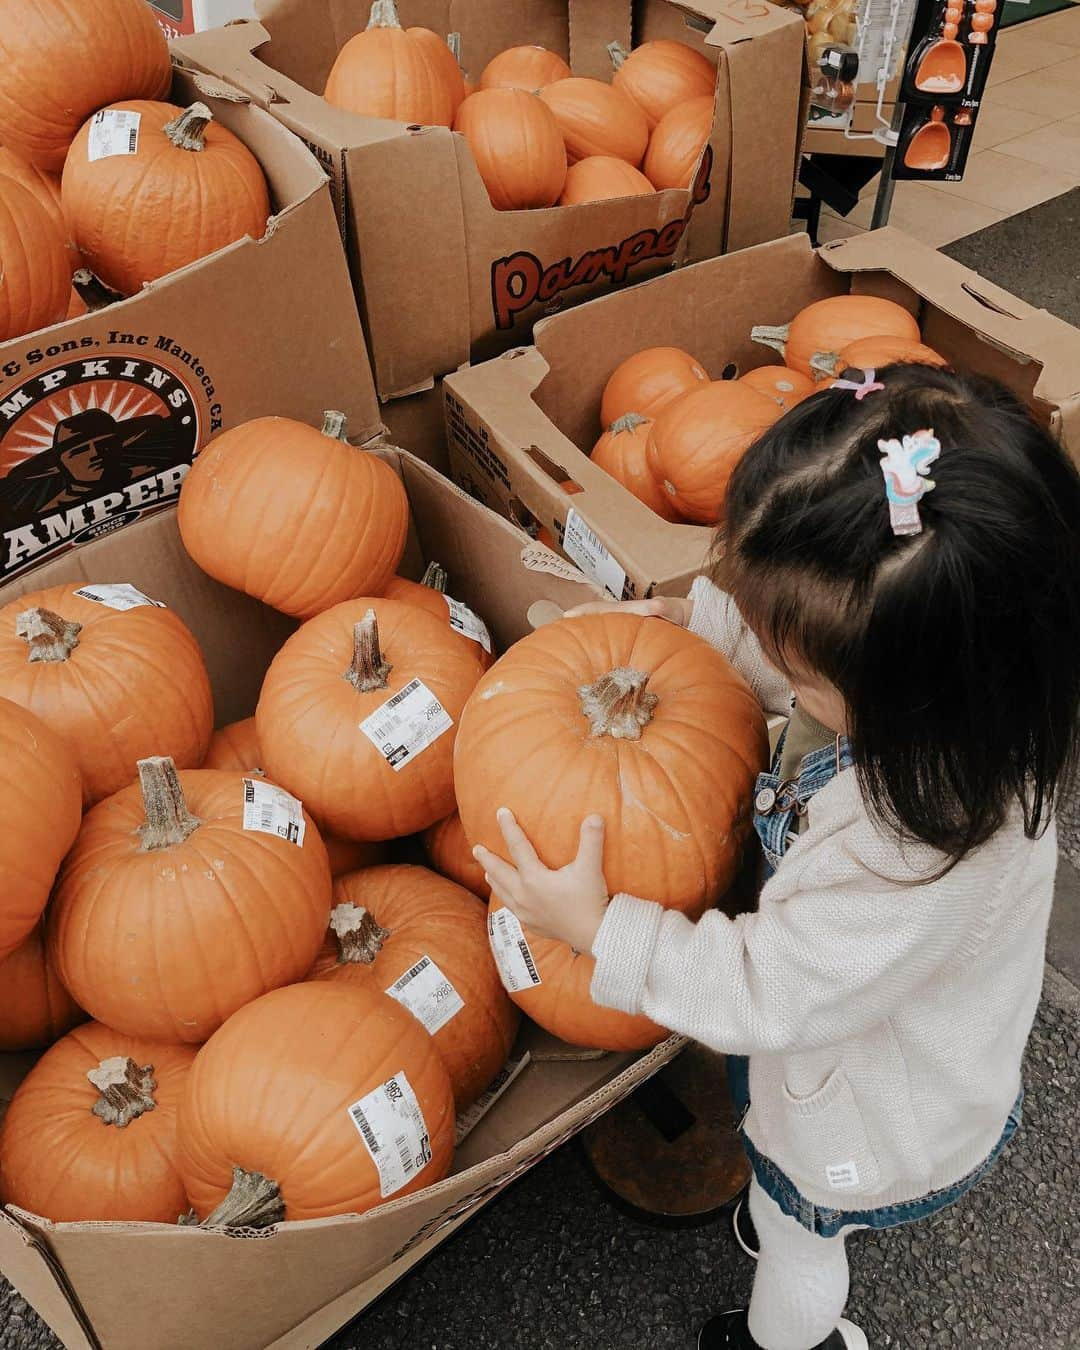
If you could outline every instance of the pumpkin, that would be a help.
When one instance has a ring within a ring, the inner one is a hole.
[[[82,777],[84,807],[89,807],[135,780],[138,760],[160,749],[183,768],[199,766],[205,755],[213,725],[213,703],[208,674],[197,641],[174,612],[144,599],[135,588],[68,585],[32,592],[0,609],[0,695],[30,710],[70,744]]]
[[[0,145],[0,176],[12,179],[28,190],[44,208],[66,242],[71,256],[69,260],[73,271],[81,266],[81,260],[74,245],[70,240],[68,227],[61,208],[61,181],[59,175],[40,169],[5,147]]]
[[[485,624],[470,608],[447,595],[448,574],[441,565],[434,561],[428,564],[420,584],[399,576],[391,579],[384,592],[385,597],[418,606],[448,625],[469,653],[479,660],[484,670],[492,664],[493,656],[491,636]]]
[[[622,159],[604,155],[587,156],[569,166],[563,191],[559,201],[559,205],[571,205],[637,195],[653,194],[655,190],[645,175]]]
[[[631,413],[654,419],[661,410],[683,395],[709,382],[708,374],[700,362],[688,353],[676,347],[652,347],[640,351],[622,361],[611,374],[603,390],[600,414],[602,427],[609,427],[619,419]]]
[[[517,1032],[518,1014],[505,993],[489,949],[485,910],[470,891],[423,867],[400,865],[373,868],[347,875],[335,882],[330,931],[309,977],[382,990],[399,1001],[431,1035],[449,1076],[456,1108],[460,1112],[475,1102],[505,1064]]]
[[[785,366],[765,365],[752,370],[740,377],[739,383],[770,399],[785,413],[815,391],[818,386],[810,378]]]
[[[406,544],[409,507],[404,487],[388,463],[345,442],[345,419],[342,413],[327,412],[321,432],[296,421],[277,417],[258,418],[220,434],[198,455],[182,486],[178,508],[178,525],[186,549],[201,568],[216,579],[294,617],[308,618],[354,595],[381,591],[393,576]]]
[[[536,541],[543,544],[553,551],[558,551],[561,546],[561,541],[556,541],[554,534],[545,526],[540,526],[537,530],[535,536]],[[559,483],[561,490],[570,496],[578,495],[584,491],[581,485],[572,480],[564,480]]]
[[[88,305],[77,289],[73,286],[70,293],[68,309],[65,318],[70,319],[85,316],[89,311]]]
[[[691,99],[715,96],[716,69],[705,56],[684,43],[665,39],[646,42],[629,53],[614,42],[608,48],[614,68],[613,86],[629,96],[645,115],[650,132],[669,111]]]
[[[69,1032],[42,1056],[15,1092],[0,1131],[0,1188],[4,1201],[56,1222],[105,1221],[174,1223],[188,1206],[177,1166],[177,1118],[180,1099],[195,1056],[195,1048],[134,1038],[93,1022]]]
[[[562,134],[569,163],[594,155],[615,156],[636,167],[641,165],[649,137],[645,115],[629,97],[618,89],[591,78],[574,76],[553,82],[540,90],[539,97],[551,110]]]
[[[406,30],[406,35],[426,53],[432,66],[439,72],[444,85],[449,92],[453,115],[466,96],[465,77],[457,58],[446,41],[430,29],[422,27],[411,27]]]
[[[466,650],[446,624],[411,604],[381,598],[364,598],[339,605],[303,625],[284,645],[267,672],[256,712],[257,734],[268,776],[301,798],[330,831],[348,838],[379,841],[414,833],[445,817],[454,808],[453,745],[462,708],[483,671],[479,659]],[[389,708],[390,701],[414,684],[411,691]]]
[[[192,769],[178,774],[171,760],[161,757],[139,761],[140,781],[98,804],[86,815],[57,886],[48,921],[48,953],[69,993],[93,1016],[120,1031],[163,1041],[196,1043],[206,1040],[232,1012],[264,992],[303,977],[319,948],[328,916],[331,883],[326,851],[309,817],[285,793],[234,772]],[[260,801],[255,789],[277,794],[279,817]],[[292,838],[276,832],[286,817],[292,824]]]
[[[857,339],[872,337],[894,337],[917,343],[921,339],[918,324],[912,313],[892,301],[869,295],[846,294],[824,298],[802,309],[789,324],[778,327],[763,325],[752,328],[751,339],[779,352],[786,365],[813,379],[821,379],[821,372],[814,367],[831,355],[836,356]]]
[[[550,207],[558,201],[566,176],[566,153],[560,129],[549,108],[535,96],[519,89],[481,89],[461,104],[453,128],[465,137],[494,209],[511,210]]]
[[[841,376],[845,370],[852,369],[859,371],[876,370],[898,363],[914,363],[944,368],[949,364],[939,353],[922,343],[904,338],[887,336],[857,339],[836,354],[816,356],[811,362],[815,377],[835,378]]]
[[[664,410],[651,426],[646,452],[647,465],[679,513],[687,520],[701,524],[715,525],[723,519],[727,485],[733,470],[751,444],[781,416],[781,410],[774,402],[737,380],[712,382],[689,394]]]
[[[492,890],[485,879],[483,869],[473,856],[472,847],[466,838],[459,813],[455,810],[451,815],[429,827],[421,836],[424,850],[432,866],[436,871],[486,901],[490,896]]]
[[[266,180],[255,156],[231,131],[213,122],[211,110],[200,102],[184,110],[169,103],[133,102],[112,105],[140,116],[136,152],[90,159],[91,121],[75,137],[62,176],[62,203],[74,242],[89,269],[108,287],[126,297],[135,294],[144,286],[247,236],[263,238],[271,211]]]
[[[455,1119],[449,1079],[431,1037],[409,1012],[375,987],[337,981],[311,981],[272,992],[239,1010],[200,1051],[190,1074],[180,1110],[180,1169],[188,1199],[207,1226],[263,1227],[276,1222],[364,1212],[390,1198],[398,1199],[444,1178],[452,1161]],[[384,1162],[381,1174],[373,1159],[372,1147]]]
[[[11,178],[0,176],[0,343],[64,320],[70,301],[72,263],[65,236],[45,208],[28,189]]]
[[[539,45],[523,45],[507,49],[495,56],[481,73],[479,89],[509,88],[535,92],[554,82],[572,76],[571,68],[561,56]]]
[[[0,143],[46,171],[59,172],[78,129],[89,116],[118,99],[162,99],[171,85],[171,67],[167,44],[155,17],[144,0],[95,0],[91,6],[80,0],[1,0],[0,11]]]
[[[0,1052],[36,1050],[51,1044],[86,1017],[70,997],[46,959],[43,926],[39,923],[10,955],[0,963]]]
[[[676,106],[663,116],[651,133],[643,165],[644,172],[657,190],[672,189],[688,189],[692,184],[702,154],[711,137],[714,113],[714,96],[698,97]]]
[[[653,476],[647,464],[646,450],[651,420],[634,413],[628,413],[615,421],[597,441],[591,453],[592,460],[625,487],[636,497],[658,515],[667,521],[678,522],[680,518],[668,495]]]
[[[0,961],[8,957],[31,932],[41,916],[62,861],[80,830],[82,788],[75,757],[66,742],[32,713],[0,697],[0,810],[4,822],[0,834]]]
[[[394,0],[374,0],[366,29],[352,37],[340,51],[329,74],[324,93],[327,102],[362,116],[392,119],[412,125],[450,126],[464,95],[463,78],[455,60],[452,69],[435,50],[435,44],[445,47],[437,35],[420,29],[403,30]]]

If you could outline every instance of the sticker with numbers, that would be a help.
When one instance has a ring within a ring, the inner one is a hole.
[[[396,1074],[348,1108],[349,1115],[378,1171],[382,1199],[391,1196],[408,1184],[431,1160],[432,1155],[429,1134],[420,1106],[403,1070],[399,1070]]]
[[[266,781],[244,777],[243,782],[243,829],[272,834],[287,840],[299,846],[303,845],[305,834],[305,824],[301,802],[284,790]]]
[[[453,984],[431,958],[426,954],[384,991],[401,1004],[433,1035],[443,1027],[466,1005]]]
[[[626,579],[626,573],[594,532],[573,509],[568,511],[563,540],[563,550],[588,577],[602,586],[619,601],[623,598]]]
[[[133,155],[137,152],[141,119],[141,114],[135,111],[106,108],[96,113],[92,117],[88,138],[87,155],[90,162],[114,156]]]
[[[453,726],[453,721],[435,694],[420,679],[413,679],[359,725],[359,729],[383,756],[392,769],[399,772],[419,754]]]
[[[164,603],[149,598],[130,583],[115,583],[111,584],[93,584],[82,587],[75,592],[77,596],[116,610],[127,610],[145,606],[165,608]]]
[[[513,993],[532,988],[542,983],[534,958],[517,916],[506,907],[491,911],[488,920],[489,940],[494,959],[504,986],[508,992]]]
[[[484,621],[463,603],[448,596],[443,595],[449,610],[451,628],[481,645],[490,656],[493,651],[490,634]]]

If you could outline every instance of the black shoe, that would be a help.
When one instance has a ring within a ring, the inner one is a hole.
[[[720,1314],[710,1319],[700,1330],[698,1340],[698,1350],[761,1350],[748,1331],[746,1309],[735,1309]],[[842,1319],[835,1330],[814,1350],[869,1350],[868,1342],[863,1332],[855,1325]]]
[[[750,1212],[748,1198],[748,1193],[744,1192],[738,1201],[732,1215],[732,1225],[735,1238],[740,1248],[752,1259],[757,1260],[760,1253],[760,1244]]]

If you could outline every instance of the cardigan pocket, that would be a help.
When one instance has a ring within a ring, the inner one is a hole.
[[[880,1172],[878,1162],[870,1146],[867,1129],[849,1080],[843,1068],[836,1067],[821,1086],[808,1096],[795,1097],[782,1083],[783,1119],[778,1126],[785,1135],[780,1156],[797,1177],[801,1175],[818,1187],[837,1192],[838,1199],[846,1192],[873,1192],[879,1188]]]

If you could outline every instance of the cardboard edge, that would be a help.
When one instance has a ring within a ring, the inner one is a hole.
[[[0,1209],[0,1272],[47,1324],[67,1350],[102,1350],[100,1343],[66,1277],[41,1239],[25,1227],[6,1209]]]

